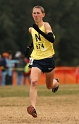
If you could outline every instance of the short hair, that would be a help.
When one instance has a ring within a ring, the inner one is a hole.
[[[43,7],[38,5],[36,6],[34,6],[33,9],[35,8],[39,8],[43,14],[44,12],[45,14],[45,11]]]

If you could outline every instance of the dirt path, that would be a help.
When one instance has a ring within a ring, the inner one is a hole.
[[[22,97],[16,98],[18,97],[10,97],[4,98],[0,98],[0,124],[79,124],[79,95],[73,95],[75,96],[69,95],[68,96],[64,96],[48,97],[38,97],[37,105],[37,109],[38,117],[36,119],[31,116],[27,113],[26,108],[29,104],[29,98]]]

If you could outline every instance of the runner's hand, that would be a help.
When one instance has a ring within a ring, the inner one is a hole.
[[[26,57],[27,57],[30,49],[29,48],[28,46],[24,51],[25,52],[23,52]]]

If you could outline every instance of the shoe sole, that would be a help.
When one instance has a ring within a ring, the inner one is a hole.
[[[35,118],[37,117],[37,114],[35,108],[31,105],[27,107],[27,112]]]
[[[57,92],[58,88],[59,90],[59,85],[58,86],[52,89],[53,94],[54,93]],[[58,78],[54,79],[56,80],[58,84],[59,84],[59,79]],[[53,90],[57,89],[56,90],[56,91]]]

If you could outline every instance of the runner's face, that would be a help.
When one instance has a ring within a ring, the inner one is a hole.
[[[45,16],[44,12],[43,14],[39,8],[34,8],[32,14],[32,16],[35,22],[37,23],[41,22],[44,16]]]

